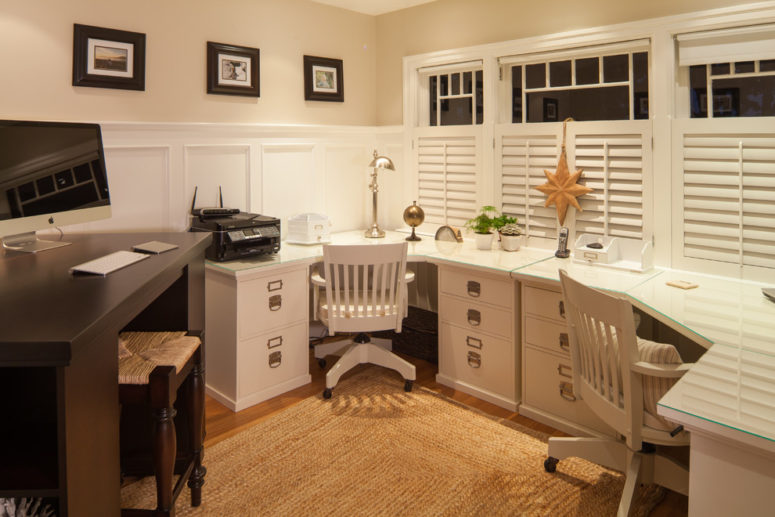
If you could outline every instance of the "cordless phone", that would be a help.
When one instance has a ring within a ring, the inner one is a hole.
[[[558,244],[558,248],[556,252],[555,251],[555,256],[559,258],[569,258],[570,253],[567,247],[568,235],[568,227],[561,227],[559,231]]]

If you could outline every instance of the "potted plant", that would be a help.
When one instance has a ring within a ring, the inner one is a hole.
[[[465,227],[473,231],[475,235],[476,245],[477,249],[482,249],[484,250],[491,249],[492,245],[493,230],[501,226],[500,219],[502,217],[494,206],[486,205],[480,209],[479,214],[465,223]]]
[[[515,222],[503,225],[499,230],[501,246],[505,251],[516,251],[520,249],[522,238],[522,234],[521,230],[517,224],[515,218]]]

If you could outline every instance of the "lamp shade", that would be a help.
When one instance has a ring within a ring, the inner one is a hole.
[[[369,165],[369,167],[380,168],[394,171],[395,169],[394,165],[390,159],[386,157],[382,156],[378,156],[376,149],[373,154],[374,158]]]

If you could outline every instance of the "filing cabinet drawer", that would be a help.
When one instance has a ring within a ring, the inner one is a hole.
[[[243,397],[279,384],[299,376],[307,374],[309,361],[306,329],[307,322],[263,334],[239,344],[239,361],[237,366],[238,386],[238,392],[237,397]]]
[[[441,321],[450,323],[466,329],[497,334],[506,338],[511,338],[513,324],[511,311],[492,308],[446,295],[440,295],[439,300],[439,313]]]
[[[268,329],[280,327],[298,321],[307,320],[307,283],[306,270],[300,270],[265,276],[244,281],[238,285],[238,316],[239,338],[243,339],[252,337]]]
[[[447,323],[441,323],[439,338],[439,373],[447,377],[513,400],[516,394],[516,367],[514,346],[511,340],[505,340],[466,330]]]
[[[514,304],[514,283],[511,279],[477,274],[464,269],[445,267],[439,267],[439,287],[442,292],[479,302],[501,306],[508,309],[512,308]]]
[[[525,339],[526,343],[564,356],[569,358],[570,351],[568,330],[567,325],[525,316]]]
[[[564,323],[565,319],[565,315],[564,304],[561,292],[527,286],[524,286],[524,309],[526,313],[537,315],[545,318],[549,318]]]
[[[524,398],[524,404],[537,408],[574,423],[584,426],[609,434],[613,431],[590,410],[583,400],[577,399],[573,390],[573,384],[571,363],[569,358],[560,357],[531,347],[525,347],[526,365],[525,372],[526,378]]]

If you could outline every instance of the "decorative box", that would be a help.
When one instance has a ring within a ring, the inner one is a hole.
[[[326,243],[330,242],[330,237],[331,223],[327,215],[312,213],[303,213],[290,218],[289,217],[286,241],[287,243],[298,244],[313,244]]]
[[[642,272],[651,269],[653,262],[653,247],[651,242],[619,237],[612,237],[587,234],[580,234],[576,241],[573,256],[573,261],[578,262],[602,265],[615,268]]]

